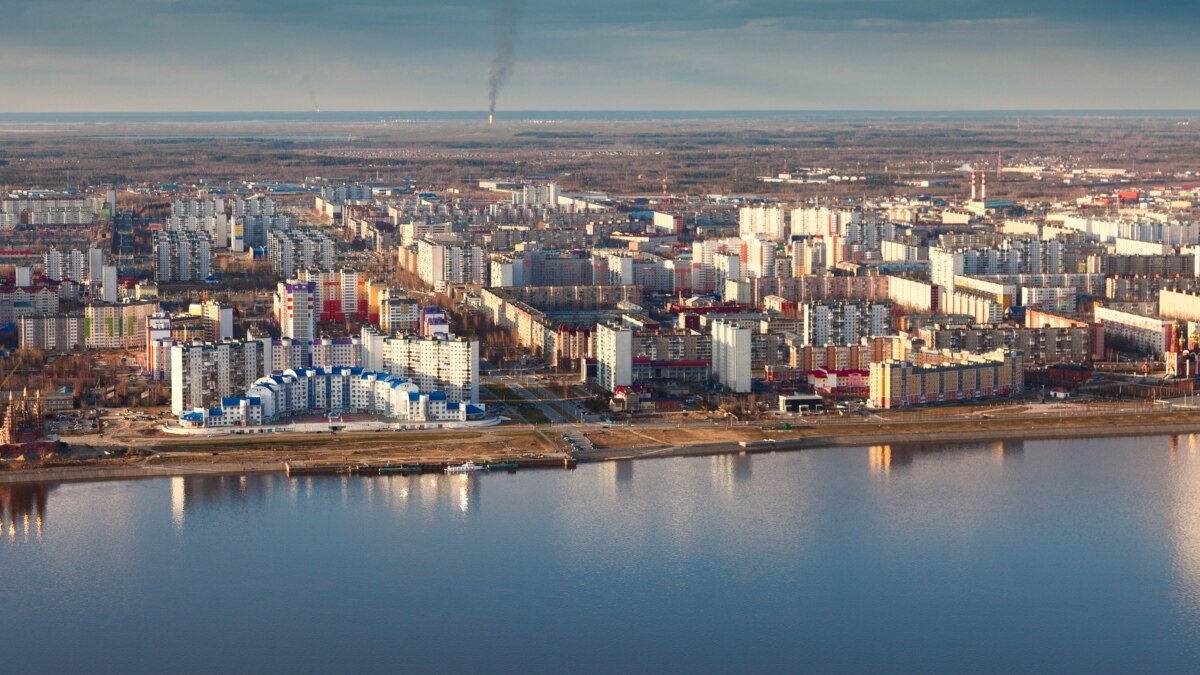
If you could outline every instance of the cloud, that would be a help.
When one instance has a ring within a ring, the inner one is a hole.
[[[517,48],[523,59],[504,97],[509,108],[835,108],[1138,107],[1113,81],[1136,82],[1153,72],[1156,96],[1146,107],[1200,107],[1196,76],[1188,65],[1199,16],[1194,1],[1013,0],[1005,3],[950,0],[609,0],[589,3],[519,0],[521,19]],[[495,0],[452,0],[448,3],[366,0],[7,0],[0,28],[0,83],[9,109],[299,109],[311,108],[312,88],[326,109],[419,109],[478,108],[487,83],[493,41],[488,35]],[[56,85],[69,77],[71,88]]]

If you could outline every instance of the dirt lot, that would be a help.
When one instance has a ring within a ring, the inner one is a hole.
[[[376,463],[402,463],[414,461],[486,461],[561,455],[536,432],[513,430],[487,433],[472,432],[360,434],[336,438],[304,436],[245,439],[220,439],[213,441],[168,437],[145,451],[139,451],[140,445],[129,446],[132,455],[104,457],[95,449],[77,446],[70,456],[53,458],[44,462],[14,463],[12,468],[46,468],[80,466],[95,467],[209,465],[236,463],[320,462],[333,464]],[[116,449],[122,455],[126,449]]]

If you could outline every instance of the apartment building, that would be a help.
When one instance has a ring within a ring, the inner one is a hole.
[[[187,282],[204,281],[212,274],[213,264],[213,243],[211,237],[205,232],[160,230],[154,233],[153,250],[155,265],[155,279],[160,282]]]
[[[83,333],[85,343],[88,349],[140,349],[146,345],[146,331],[149,318],[160,310],[157,303],[142,302],[123,304],[89,304],[84,309],[84,318]]]
[[[1174,319],[1164,319],[1098,305],[1094,309],[1094,320],[1103,326],[1105,342],[1106,346],[1160,358],[1167,352],[1173,351],[1181,335],[1180,325]]]
[[[892,306],[887,303],[857,302],[836,302],[806,303],[800,308],[801,322],[801,334],[806,344],[817,346],[857,344],[862,338],[892,334]]]
[[[736,320],[718,319],[711,323],[712,341],[712,371],[714,380],[723,385],[726,390],[737,393],[750,393],[752,385],[752,330]]]
[[[170,375],[172,394],[172,413],[179,416],[197,409],[211,409],[219,406],[223,398],[241,395],[258,379],[267,374],[270,347],[267,341],[248,340],[221,342],[199,342],[172,345],[170,353]]]
[[[295,278],[300,271],[314,267],[321,269],[333,269],[336,259],[336,245],[324,229],[309,227],[300,228],[272,229],[267,236],[267,247],[273,271],[277,277],[285,279]]]
[[[1004,396],[1022,391],[1024,387],[1024,361],[1020,354],[1000,350],[983,355],[954,353],[913,354],[907,361],[891,360],[870,364],[870,405],[877,409],[890,409],[937,403]]]
[[[385,372],[413,382],[423,391],[440,391],[446,393],[450,401],[476,404],[479,400],[479,344],[477,340],[453,336],[446,338],[425,338],[412,335],[400,336],[383,336],[370,327],[364,327],[362,335],[363,366],[370,370]]]
[[[35,349],[43,351],[72,351],[86,349],[86,344],[84,328],[85,322],[83,313],[73,313],[69,314],[43,314],[22,316],[18,322],[20,346],[24,349]]]
[[[360,293],[361,278],[357,270],[345,269],[324,270],[312,268],[301,271],[300,280],[312,284],[315,291],[315,304],[318,323],[341,323],[349,319],[366,320],[368,312],[367,295]]]
[[[315,282],[292,280],[278,283],[274,299],[274,314],[281,331],[282,337],[309,342],[316,337],[317,307],[317,290]]]
[[[785,221],[785,210],[780,207],[744,207],[739,210],[739,237],[748,240],[760,235],[765,239],[775,242],[784,242],[788,234]]]
[[[598,386],[611,393],[616,392],[619,387],[633,385],[632,363],[633,359],[633,329],[628,326],[612,323],[600,323],[595,328],[595,350],[597,381]]]

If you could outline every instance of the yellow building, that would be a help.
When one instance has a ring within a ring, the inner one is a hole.
[[[913,352],[905,362],[894,360],[870,364],[870,401],[872,408],[888,409],[935,403],[1010,395],[1024,388],[1024,361],[1021,353],[998,350],[980,355],[951,352]]]

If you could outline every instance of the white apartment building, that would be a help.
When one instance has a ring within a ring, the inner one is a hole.
[[[595,327],[595,350],[597,369],[597,384],[608,392],[612,393],[622,386],[632,385],[633,332],[630,327],[618,324],[601,323]]]
[[[362,363],[362,353],[361,340],[357,338],[322,338],[310,341],[295,340],[284,338],[266,342],[269,352],[265,360],[268,365],[267,372],[281,372],[289,369],[307,368],[359,367]]]
[[[791,210],[791,222],[790,235],[795,236],[821,236],[828,237],[836,235],[845,236],[847,226],[862,222],[862,213],[854,209],[846,208],[812,207],[802,207]]]
[[[745,243],[746,251],[746,277],[767,278],[775,276],[775,269],[776,247],[774,241],[756,237],[746,239]]]
[[[203,281],[212,274],[213,257],[212,253],[213,243],[208,234],[203,232],[160,230],[154,234],[154,253],[156,280],[161,282],[184,281]]]
[[[79,250],[60,251],[52,248],[43,255],[43,270],[46,277],[53,281],[71,280],[81,284],[89,279],[89,270],[88,265],[89,257]]]
[[[475,246],[436,243],[427,239],[418,240],[417,260],[419,277],[438,293],[445,293],[450,285],[457,284],[481,285],[487,283],[487,258],[482,248]]]
[[[294,369],[259,379],[242,396],[223,399],[219,408],[193,410],[180,417],[185,426],[213,428],[248,427],[284,420],[298,415],[329,414],[368,414],[403,422],[422,422],[465,421],[472,405],[450,401],[443,392],[423,392],[413,383],[390,374],[365,371],[360,368]]]
[[[232,213],[235,217],[250,216],[258,217],[261,216],[271,217],[276,215],[276,203],[274,199],[259,195],[251,198],[233,200],[230,206]]]
[[[1026,274],[1059,274],[1064,272],[1063,245],[1058,241],[1043,241],[1027,239],[1017,239],[1004,241],[998,246],[979,249],[934,247],[929,248],[931,280],[934,284],[949,289],[955,288],[955,277],[960,276],[980,276]]]
[[[817,275],[825,273],[828,269],[826,247],[823,239],[813,238],[793,242],[791,259],[792,269],[792,276],[800,276]]]
[[[369,327],[363,327],[362,338],[363,366],[369,370],[386,372],[416,383],[422,391],[441,391],[446,393],[450,401],[473,403],[479,402],[479,344],[477,340],[458,337],[383,336]]]
[[[117,267],[113,266],[102,266],[99,270],[101,297],[102,301],[108,303],[115,303],[119,301],[120,297],[120,289],[118,281]]]
[[[273,229],[267,234],[267,248],[273,271],[279,278],[288,279],[295,278],[300,271],[312,267],[324,269],[333,269],[336,259],[336,245],[328,234],[321,228],[301,228]]]
[[[1105,343],[1118,349],[1135,352],[1159,358],[1175,348],[1179,333],[1179,326],[1174,320],[1157,318],[1097,305],[1094,309],[1094,320],[1103,325]]]
[[[744,207],[739,210],[739,236],[743,239],[749,240],[759,235],[771,241],[780,242],[786,241],[788,233],[785,222],[785,212],[783,208],[777,207]]]
[[[87,270],[89,283],[94,286],[102,283],[102,272],[104,265],[104,254],[102,249],[94,248],[89,248],[87,252]]]
[[[743,277],[741,266],[741,256],[736,252],[728,252],[726,253],[719,253],[713,256],[714,276],[714,285],[716,289],[724,289],[726,280],[735,280]]]
[[[172,413],[178,416],[198,408],[209,409],[220,406],[222,398],[241,395],[258,379],[267,374],[267,359],[270,348],[267,341],[250,340],[238,342],[202,343],[180,344],[172,346],[170,356],[171,361],[170,374],[172,393]]]
[[[1082,233],[1090,240],[1106,243],[1116,243],[1118,239],[1163,244],[1174,247],[1200,245],[1200,222],[1165,222],[1119,219],[1078,215],[1067,215],[1062,218],[1062,228]]]
[[[310,342],[316,337],[317,305],[316,285],[312,282],[292,280],[278,283],[274,301],[274,312],[276,320],[280,327],[282,337],[302,341]]]
[[[441,237],[453,235],[453,222],[448,221],[440,222],[411,221],[397,224],[400,246],[409,246],[425,238],[435,239]],[[394,221],[401,216],[393,205],[388,210]]]
[[[243,252],[253,248],[267,246],[270,232],[279,229],[292,229],[295,224],[294,219],[286,214],[264,215],[247,215],[235,216],[233,224],[230,228],[229,247],[233,252]]]
[[[226,213],[226,206],[223,198],[208,199],[177,200],[172,203],[171,216],[208,217]]]
[[[557,207],[559,203],[560,189],[558,185],[553,183],[524,185],[521,189],[513,191],[512,202],[515,205],[534,207]]]
[[[379,321],[381,330],[385,335],[404,334],[413,332],[416,328],[419,317],[419,304],[414,300],[403,298],[386,298],[380,301]]]
[[[71,197],[57,198],[51,197],[26,196],[0,200],[0,223],[6,228],[15,227],[23,221],[31,225],[87,225],[92,223],[94,216],[101,213],[104,206],[104,199],[97,197],[75,198]]]
[[[232,338],[234,318],[233,317],[233,306],[223,306],[215,300],[210,300],[200,303],[191,303],[188,310],[188,314],[202,318],[205,326],[205,338],[211,340],[227,340]]]
[[[206,215],[182,214],[174,214],[167,219],[166,229],[174,231],[194,231],[206,233],[216,248],[224,248],[228,246],[230,240],[229,231],[229,222],[226,214],[221,212]]]
[[[803,304],[801,312],[801,335],[804,345],[821,347],[829,345],[840,346],[858,344],[862,338],[892,335],[891,305],[867,302],[823,302]]]
[[[712,366],[714,379],[731,392],[740,393],[750,393],[752,386],[752,360],[751,356],[752,336],[750,328],[742,326],[739,322],[719,319],[712,322]]]
[[[1030,308],[1052,313],[1073,313],[1076,309],[1078,298],[1078,291],[1073,287],[1021,287],[1021,303],[1023,307]]]

